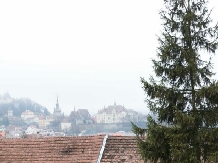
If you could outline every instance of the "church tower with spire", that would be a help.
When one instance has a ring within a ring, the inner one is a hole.
[[[55,106],[53,114],[55,119],[62,117],[61,109],[60,109],[58,101],[58,97],[57,95],[57,99],[56,108]]]
[[[57,99],[56,108],[54,109],[59,110],[59,105],[58,101],[58,97],[57,95]]]

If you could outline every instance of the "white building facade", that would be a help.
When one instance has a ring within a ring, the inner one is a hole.
[[[96,122],[99,123],[120,123],[124,122],[125,118],[127,114],[126,109],[125,110],[124,106],[113,104],[115,105],[108,106],[108,108],[105,108],[99,111],[98,112],[96,116]]]

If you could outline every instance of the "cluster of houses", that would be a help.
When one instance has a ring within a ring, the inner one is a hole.
[[[131,121],[136,122],[145,121],[145,115],[140,114],[134,110],[128,109],[121,105],[116,105],[116,103],[100,110],[99,110],[97,114],[92,117],[87,109],[77,109],[79,110],[74,109],[69,116],[64,116],[59,106],[58,99],[57,97],[57,102],[53,112],[54,113],[47,116],[42,115],[44,114],[35,113],[29,110],[23,112],[20,117],[25,125],[16,126],[15,124],[10,124],[6,127],[4,126],[0,126],[0,137],[22,137],[39,134],[44,137],[49,136],[56,136],[65,135],[65,133],[70,132],[72,128],[78,125],[87,125],[100,124],[98,123],[104,124],[108,124],[123,123]],[[13,110],[9,109],[8,112],[8,119],[17,119],[13,115]]]

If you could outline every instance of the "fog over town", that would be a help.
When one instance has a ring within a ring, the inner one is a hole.
[[[12,97],[16,98],[27,97],[45,107],[52,113],[55,106],[57,94],[59,97],[59,103],[62,110],[69,115],[74,108],[79,109],[87,109],[93,115],[106,106],[113,105],[115,100],[118,105],[123,105],[128,109],[132,109],[147,114],[149,111],[144,101],[145,97],[140,80],[140,76],[148,79],[153,72],[151,66],[151,58],[155,57],[158,44],[156,36],[160,34],[161,26],[161,21],[158,14],[159,10],[163,5],[161,0],[147,2],[142,0],[136,2],[127,0],[115,1],[66,1],[62,2],[58,1],[27,1],[1,1],[0,4],[0,76],[1,94],[9,92]],[[210,0],[209,6],[216,9],[212,14],[212,18],[216,23],[218,12],[218,6],[215,0]],[[214,72],[218,72],[218,66],[214,64]],[[216,55],[212,61],[216,63],[218,58]]]

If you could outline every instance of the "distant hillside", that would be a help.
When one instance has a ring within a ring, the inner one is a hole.
[[[6,115],[7,115],[8,111],[9,108],[13,110],[13,115],[16,116],[21,116],[21,113],[25,111],[25,110],[29,110],[33,112],[40,113],[38,114],[42,113],[46,115],[48,115],[50,114],[48,110],[44,107],[28,98],[23,98],[15,99],[11,97],[9,93],[6,93],[2,95],[0,93],[0,117]]]

